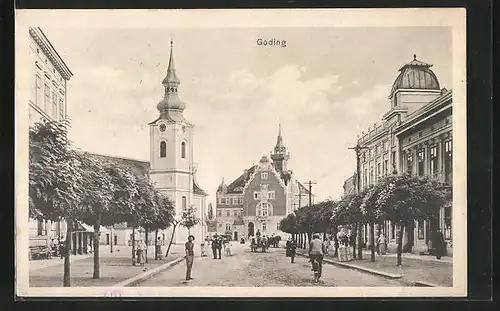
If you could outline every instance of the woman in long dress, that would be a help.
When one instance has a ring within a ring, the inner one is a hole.
[[[379,254],[381,255],[385,255],[386,253],[386,241],[385,237],[382,232],[379,237],[377,243],[378,241],[379,247]]]

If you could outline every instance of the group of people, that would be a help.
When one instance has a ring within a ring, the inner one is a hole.
[[[322,264],[324,256],[328,254],[329,243],[328,239],[321,240],[319,234],[313,234],[313,238],[310,242],[308,251],[309,259],[312,265],[312,269],[315,273],[315,282],[318,282],[322,274]],[[291,257],[291,263],[293,263],[296,255],[297,243],[294,238],[289,238],[286,243],[285,250],[286,257]]]

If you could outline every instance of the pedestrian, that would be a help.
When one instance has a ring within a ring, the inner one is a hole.
[[[217,243],[218,239],[217,234],[214,234],[213,238],[212,239],[211,245],[213,254],[213,259],[217,259]]]
[[[329,253],[329,249],[330,243],[328,237],[325,235],[324,237],[323,244],[325,251],[324,255],[327,256]]]
[[[435,255],[437,259],[441,259],[441,257],[446,255],[446,243],[444,239],[443,235],[439,227],[437,230],[434,235],[433,243],[432,243],[435,249]]]
[[[185,243],[185,247],[186,257],[185,255],[186,263],[186,280],[194,280],[191,276],[191,272],[194,260],[194,243],[195,237],[191,234],[188,238],[188,242]]]
[[[222,236],[218,236],[217,241],[217,248],[218,258],[220,261],[221,257],[221,253],[223,245],[223,238]]]
[[[315,233],[314,235],[313,233],[313,239],[310,243],[309,248],[309,257],[312,264],[312,270],[318,273],[318,275],[316,281],[319,281],[319,279],[322,275],[322,263],[324,256],[325,252],[325,248],[324,244],[321,240],[319,234]]]
[[[144,243],[142,239],[140,240],[139,240],[137,248],[137,262],[140,266],[144,266],[145,262],[144,254],[145,250]]]
[[[59,244],[59,250],[60,258],[63,259],[65,255],[65,251],[66,249],[65,245],[65,241],[63,237],[61,237]]]
[[[377,241],[378,243],[378,253],[381,255],[385,255],[386,253],[386,239],[383,233],[381,233]]]
[[[294,257],[295,259],[297,245],[294,239],[293,238],[289,238],[286,243],[286,257],[290,257],[291,259],[291,263],[294,263]]]
[[[226,244],[225,250],[226,254],[227,257],[232,256],[231,253],[231,247],[232,245],[230,241],[229,240]]]
[[[158,237],[157,245],[155,246],[156,250],[156,260],[162,260],[162,254],[161,243],[161,239],[162,238]]]

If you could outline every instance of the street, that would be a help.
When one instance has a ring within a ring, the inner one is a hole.
[[[195,257],[192,273],[194,280],[185,281],[186,264],[183,262],[169,269],[138,285],[144,287],[169,286],[189,286],[244,287],[285,286],[289,287],[298,286],[377,286],[405,286],[400,282],[353,270],[340,268],[327,264],[323,264],[323,275],[319,284],[312,283],[313,275],[308,258],[300,257],[295,257],[295,263],[290,263],[290,258],[285,257],[284,248],[270,248],[267,253],[251,253],[247,244],[243,245],[238,244],[233,247],[233,256],[229,257],[223,256],[221,260],[214,260],[210,251],[209,257]]]

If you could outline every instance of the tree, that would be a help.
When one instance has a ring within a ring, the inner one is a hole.
[[[70,254],[72,231],[74,222],[81,214],[81,203],[85,185],[82,172],[82,165],[67,136],[68,121],[57,122],[48,120],[43,122],[36,123],[29,131],[29,215],[34,218],[56,221],[66,220],[67,226],[65,252],[63,286],[67,287],[71,286],[70,277]]]
[[[370,224],[370,234],[371,254],[370,261],[375,262],[375,231],[374,229],[375,225],[382,216],[382,213],[377,203],[377,198],[380,193],[384,188],[383,184],[377,183],[359,194],[362,198],[362,202],[360,207],[363,218],[366,224]]]
[[[175,216],[173,217],[172,222],[172,228],[173,228],[171,237],[170,238],[169,244],[166,251],[165,257],[167,257],[169,253],[173,240],[177,226],[182,223],[182,217],[173,215]]]
[[[376,202],[384,218],[390,220],[399,226],[398,244],[397,253],[397,264],[399,267],[402,263],[402,239],[404,228],[409,226],[409,223],[417,219],[422,220],[426,219],[433,215],[437,214],[440,208],[445,202],[450,195],[447,189],[442,187],[441,183],[428,177],[419,177],[406,174],[384,178],[380,183],[381,191],[377,194]]]
[[[208,214],[207,216],[208,220],[212,220],[214,217],[213,209],[212,204],[213,203],[209,203],[208,208]]]
[[[190,207],[185,211],[183,211],[181,225],[188,229],[188,235],[190,235],[190,229],[198,224],[200,221],[196,214],[197,211],[194,205],[190,205]]]
[[[81,152],[79,157],[83,167],[83,172],[86,183],[86,187],[82,202],[82,206],[84,210],[81,220],[87,224],[93,226],[94,230],[94,244],[93,248],[94,256],[94,265],[93,278],[97,280],[100,276],[99,253],[100,229],[101,225],[107,226],[114,224],[115,220],[111,206],[111,202],[114,197],[114,191],[115,187],[113,183],[113,179],[108,173],[106,169],[106,164],[100,159],[86,152]]]
[[[155,231],[155,258],[158,258],[157,250],[158,230],[163,230],[167,228],[172,224],[175,212],[174,206],[172,202],[166,197],[159,193],[156,191],[153,193],[156,207],[153,214],[151,214],[149,219],[145,218],[142,225],[147,231]]]

